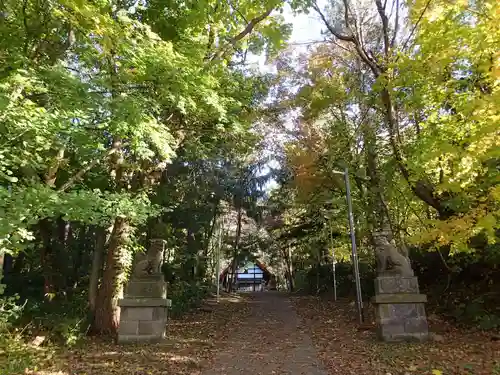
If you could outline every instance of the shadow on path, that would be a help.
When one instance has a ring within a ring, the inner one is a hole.
[[[316,352],[308,335],[300,331],[298,317],[286,295],[278,292],[261,292],[252,294],[249,304],[251,309],[249,317],[231,334],[226,345],[226,349],[219,352],[216,357],[212,369],[204,371],[202,375],[234,375],[246,373],[265,375],[281,374],[298,375],[327,375],[316,356]]]

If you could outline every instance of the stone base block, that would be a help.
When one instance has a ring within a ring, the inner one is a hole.
[[[425,303],[427,299],[425,295],[418,293],[418,281],[416,277],[393,277],[378,277],[375,281],[376,296],[372,298],[372,302],[375,306],[376,310],[377,336],[383,341],[389,342],[408,341],[425,341],[428,337],[428,327],[425,310]]]
[[[166,338],[167,310],[169,300],[159,298],[155,299],[135,298],[128,298],[118,301],[121,308],[120,319],[117,342],[122,343],[147,342],[159,342]]]
[[[414,341],[425,341],[428,337],[428,324],[425,316],[401,317],[402,316],[397,317],[381,318],[379,308],[388,306],[379,305],[377,309],[377,335],[380,340],[387,342]],[[415,311],[415,305],[394,305],[396,306]]]
[[[148,335],[161,337],[165,337],[166,324],[166,320],[158,320],[144,321],[132,320],[130,321],[120,321],[120,324],[118,332],[119,336],[122,335]]]

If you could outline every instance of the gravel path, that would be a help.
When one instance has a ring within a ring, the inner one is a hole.
[[[226,349],[219,352],[211,369],[203,372],[203,375],[237,375],[241,374],[264,375],[323,375],[327,374],[317,358],[315,349],[309,336],[300,330],[298,317],[286,295],[276,292],[255,292],[252,299],[248,303],[252,306],[250,315],[231,336],[226,345]]]

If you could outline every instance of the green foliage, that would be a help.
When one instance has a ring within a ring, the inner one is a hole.
[[[10,191],[6,189],[0,189],[1,203],[0,209],[3,215],[0,219],[0,239],[3,251],[18,251],[25,248],[26,242],[34,239],[33,234],[30,228],[40,220],[46,218],[54,218],[63,215],[65,220],[82,222],[88,224],[109,225],[116,216],[123,216],[129,218],[133,224],[142,224],[151,216],[156,216],[161,212],[161,208],[150,204],[148,197],[143,194],[117,193],[103,192],[96,189],[92,191],[82,190],[76,190],[66,193],[59,193],[42,184],[20,187],[13,187]]]
[[[23,312],[25,305],[19,305],[19,298],[18,294],[13,296],[0,296],[0,331],[2,334],[7,334],[14,324],[21,316]]]
[[[170,286],[168,293],[169,293],[169,297],[172,301],[172,306],[170,312],[174,317],[178,316],[195,307],[197,308],[210,291],[210,286],[206,284],[196,283],[190,283],[180,281],[182,282],[177,282]]]
[[[433,303],[438,301],[442,312],[450,313],[456,305],[464,305],[456,315],[483,327],[496,325],[498,295],[493,293],[498,286],[499,193],[498,189],[500,140],[498,133],[500,116],[499,95],[498,14],[493,0],[471,4],[466,2],[422,1],[394,4],[400,12],[378,7],[375,0],[361,3],[332,1],[321,4],[305,1],[296,5],[319,15],[331,40],[316,44],[297,58],[292,52],[280,55],[276,64],[280,70],[275,107],[286,121],[293,117],[294,131],[282,147],[280,185],[267,202],[273,222],[274,249],[293,266],[297,288],[315,293],[331,288],[331,256],[333,249],[337,260],[348,260],[349,242],[345,196],[345,183],[337,172],[348,166],[358,247],[362,266],[371,270],[362,272],[363,290],[372,291],[373,270],[372,232],[389,226],[398,247],[413,245],[412,263]],[[353,283],[348,274],[339,277],[339,290]],[[356,19],[345,17],[347,4]],[[475,296],[489,296],[475,301]],[[402,30],[413,30],[409,36]]]
[[[0,296],[0,372],[3,374],[16,374],[24,372],[26,368],[32,367],[37,361],[38,354],[35,349],[28,347],[24,342],[21,334],[25,332],[20,332],[16,329],[16,325],[24,313],[26,304],[20,304],[19,296]]]
[[[331,264],[324,264],[318,267],[318,265],[313,266],[307,270],[299,270],[294,274],[297,292],[304,292],[310,294],[322,294],[333,295],[333,269]],[[350,263],[343,261],[336,264],[336,274],[337,296],[340,298],[354,298],[356,294],[355,289],[353,269]],[[361,288],[364,299],[369,298],[374,294],[374,285],[375,273],[373,267],[368,263],[360,263],[360,270]]]
[[[89,324],[105,325],[95,329],[110,333],[117,299],[127,276],[131,253],[147,248],[150,238],[166,238],[168,262],[179,276],[172,284],[174,311],[179,313],[199,303],[208,290],[204,282],[212,277],[214,258],[213,246],[216,220],[221,216],[220,204],[225,201],[246,209],[252,217],[259,217],[258,203],[265,178],[256,176],[257,163],[247,160],[261,138],[250,129],[261,116],[260,105],[267,95],[272,78],[246,65],[247,54],[265,53],[270,59],[285,47],[292,30],[281,15],[285,2],[280,0],[219,2],[215,1],[191,2],[155,0],[146,2],[121,1],[41,0],[6,1],[0,7],[0,253],[8,254],[5,278],[8,293],[20,292],[29,302],[16,324],[30,324],[29,334],[41,329],[54,341],[72,345],[87,331]]]
[[[3,374],[20,374],[24,373],[26,369],[32,368],[39,364],[40,358],[40,353],[37,349],[30,347],[23,342],[22,338],[12,335],[6,334],[8,335],[2,334],[0,337],[0,372]]]
[[[39,332],[46,336],[46,339],[55,343],[60,343],[66,346],[70,346],[74,345],[85,336],[89,328],[89,323],[85,290],[81,290],[74,294],[68,299],[58,297],[50,301],[37,301],[33,299],[28,299],[25,309],[19,321],[27,326],[24,334],[31,334]]]

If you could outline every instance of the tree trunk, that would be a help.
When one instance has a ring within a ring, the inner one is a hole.
[[[3,253],[0,255],[3,259],[3,264],[2,268],[3,274],[4,277],[11,273],[13,268],[14,262],[14,258],[11,254]]]
[[[24,267],[26,262],[26,253],[23,251],[22,251],[15,257],[14,262],[12,269],[12,274],[17,275],[15,274],[20,274]]]
[[[204,250],[203,255],[207,258],[209,254],[209,249],[211,241],[212,238],[215,231],[216,225],[218,221],[218,217],[217,215],[219,207],[220,202],[219,200],[214,204],[213,217],[210,226],[206,232],[206,235],[204,239],[204,247],[203,245]]]
[[[233,255],[233,259],[232,270],[231,281],[229,285],[229,292],[233,292],[233,285],[235,281],[234,278],[236,277],[237,259],[239,248],[241,234],[242,226],[242,209],[241,204],[239,208],[238,207],[237,222],[236,235],[234,248]]]
[[[321,257],[319,252],[318,250],[317,257],[316,276],[316,294],[319,294],[320,292],[320,281],[321,273],[320,275],[321,267]]]
[[[367,175],[369,179],[368,184],[368,202],[367,219],[372,231],[382,230],[386,221],[385,214],[383,207],[382,197],[383,197],[381,189],[382,184],[377,167],[377,156],[376,131],[370,123],[368,123],[363,125],[363,135],[365,146],[365,155]]]
[[[4,291],[4,287],[6,285],[2,283],[4,278],[4,265],[5,253],[2,251],[0,251],[0,295],[2,295]]]
[[[57,242],[52,248],[54,256],[53,257],[53,264],[52,264],[54,272],[57,276],[54,277],[54,281],[58,291],[64,291],[68,290],[68,286],[71,285],[71,281],[72,275],[74,275],[76,270],[72,266],[72,258],[74,255],[71,251],[69,244],[72,233],[72,227],[70,222],[63,220],[62,216],[59,216],[55,222],[55,228],[57,232]]]
[[[131,229],[126,219],[121,217],[116,217],[110,240],[103,279],[97,294],[93,330],[97,333],[115,335],[119,326],[120,312],[118,305],[118,299],[123,296],[123,286],[125,281],[127,268],[130,262],[126,247]]]
[[[295,288],[294,282],[293,271],[293,265],[291,248],[289,246],[287,250],[282,250],[286,266],[285,276],[288,283],[288,287],[290,292],[294,292]]]
[[[436,209],[441,219],[445,220],[454,215],[455,213],[450,207],[446,205],[446,201],[438,197],[436,193],[436,188],[427,177],[421,178],[415,180],[407,166],[404,160],[402,151],[401,151],[397,136],[398,126],[392,99],[388,89],[384,88],[381,92],[381,99],[385,112],[385,121],[388,127],[390,142],[394,157],[401,174],[407,182],[414,195],[428,205]]]
[[[96,308],[96,304],[99,282],[102,273],[103,265],[103,260],[105,251],[106,237],[105,229],[103,228],[97,227],[95,233],[95,244],[92,261],[89,283],[89,309],[93,318]]]
[[[231,293],[233,290],[235,282],[237,267],[237,260],[235,256],[233,256],[233,259],[231,265],[231,274],[229,280],[228,288],[228,292]]]
[[[83,264],[85,252],[88,250],[86,244],[86,239],[89,234],[89,229],[85,226],[73,223],[69,236],[68,245],[69,248],[73,250],[74,256],[72,264],[73,273],[68,279],[68,285],[70,288],[67,293],[72,293],[78,286],[78,284],[81,279],[81,269]],[[78,246],[74,246],[78,238],[80,240],[77,245]]]
[[[440,219],[444,220],[454,215],[454,210],[447,205],[447,200],[446,196],[438,195],[436,187],[427,176],[420,177],[414,176],[406,164],[399,140],[399,126],[397,116],[397,111],[394,105],[389,88],[386,85],[380,92],[380,97],[383,107],[385,120],[389,133],[389,137],[393,155],[400,173],[407,182],[414,195],[438,212]],[[382,35],[384,42],[384,53],[383,57],[374,55],[367,53],[363,39],[353,35],[347,35],[343,34],[329,23],[325,15],[317,5],[313,8],[319,14],[326,27],[335,38],[351,43],[355,49],[359,58],[359,62],[363,62],[371,71],[375,80],[387,72],[387,68],[389,61],[394,55],[390,56],[393,42],[389,43],[389,36],[388,17],[380,1],[377,5],[377,9],[382,21]],[[348,2],[344,0],[344,9],[346,16],[345,20],[347,29],[355,30],[358,34],[362,32],[360,25],[358,25],[347,18],[348,8]]]
[[[189,267],[189,268],[185,270],[187,280],[193,281],[196,279],[197,269],[197,246],[195,234],[190,223],[187,229],[187,235],[186,239],[187,249],[187,253],[189,256],[189,262],[185,265]]]
[[[52,230],[52,223],[49,219],[45,218],[39,222],[39,229],[40,235],[42,242],[42,246],[40,254],[40,259],[42,267],[42,271],[44,280],[43,292],[44,298],[49,300],[53,297],[55,293],[55,289],[53,281],[53,257],[51,244]]]

